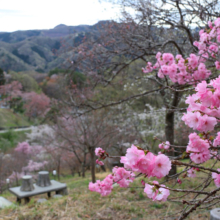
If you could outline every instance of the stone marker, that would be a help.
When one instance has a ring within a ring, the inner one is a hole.
[[[216,209],[212,209],[210,212],[210,220],[220,220],[220,208],[214,208]]]
[[[47,171],[40,171],[38,174],[38,179],[36,185],[41,186],[39,187],[43,187],[50,186],[51,184],[49,176],[49,172]]]
[[[25,192],[33,191],[34,189],[32,178],[32,176],[28,175],[26,175],[22,177],[22,184],[20,188],[20,191]]]
[[[33,196],[46,193],[48,194],[48,198],[49,197],[51,196],[51,192],[55,192],[56,194],[60,194],[67,195],[67,187],[65,183],[61,183],[54,180],[51,180],[51,185],[46,187],[42,187],[35,184],[34,185],[34,190],[28,192],[24,192],[20,190],[20,187],[17,187],[9,188],[9,191],[14,194],[17,198],[17,202],[21,203],[21,199],[25,199],[26,204],[28,202],[29,202],[31,196]]]
[[[14,205],[14,204],[3,197],[0,197],[0,209],[10,206]]]
[[[55,194],[54,196],[53,194],[53,198],[59,198],[63,197],[63,196],[59,194]]]
[[[43,198],[42,199],[38,199],[37,202],[38,203],[43,203],[47,201],[47,199]]]

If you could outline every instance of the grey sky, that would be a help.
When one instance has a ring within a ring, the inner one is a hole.
[[[0,32],[4,31],[9,32],[18,30],[41,29],[49,29],[54,27],[59,24],[73,25],[86,24],[94,24],[101,20],[113,19],[116,18],[119,12],[119,8],[108,3],[100,3],[99,0],[39,0],[35,1],[31,0],[2,0],[0,6]]]

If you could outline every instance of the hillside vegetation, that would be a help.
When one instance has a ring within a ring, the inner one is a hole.
[[[6,128],[9,127],[27,126],[30,126],[30,124],[25,116],[21,114],[15,113],[13,113],[13,110],[9,109],[0,109],[0,127]]]
[[[6,71],[10,70],[17,71],[21,71],[34,70],[40,72],[46,72],[57,67],[63,67],[63,63],[70,57],[69,51],[76,45],[78,45],[82,42],[84,37],[87,33],[92,34],[98,34],[98,30],[97,27],[105,21],[102,21],[92,26],[86,25],[72,26],[68,26],[61,24],[52,29],[46,30],[38,30],[18,31],[10,33],[6,32],[0,32],[0,58],[1,68]]]

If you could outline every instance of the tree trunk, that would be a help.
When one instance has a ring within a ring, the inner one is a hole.
[[[83,161],[82,166],[82,178],[85,178],[85,166]]]
[[[57,166],[57,172],[58,180],[60,180],[60,161],[59,159]]]
[[[82,177],[85,178],[85,169],[86,159],[86,155],[87,155],[84,151],[84,156],[82,166]]]
[[[95,183],[96,182],[95,171],[95,152],[93,147],[90,147],[89,150],[91,158],[91,170],[92,182]]]
[[[168,109],[166,113],[165,124],[165,131],[166,141],[169,141],[172,146],[174,143],[174,123],[175,123],[174,119],[175,113],[175,109],[178,105],[181,97],[181,93],[177,92],[174,92],[174,97],[171,106],[168,106],[169,110]],[[169,173],[169,175],[175,175],[177,172],[176,166],[174,165],[172,165],[172,167]],[[167,153],[168,156],[175,156],[173,151]]]
[[[100,166],[103,171],[106,172],[106,170],[105,165],[101,166]]]
[[[75,174],[75,169],[71,168],[70,167],[71,171],[71,174],[74,178]]]
[[[165,121],[166,125],[165,127],[165,131],[166,141],[169,141],[172,146],[174,143],[174,111],[167,111]],[[176,166],[174,165],[172,165],[172,167],[169,173],[169,175],[173,175],[177,173]],[[174,152],[172,151],[167,153],[168,156],[174,156]]]

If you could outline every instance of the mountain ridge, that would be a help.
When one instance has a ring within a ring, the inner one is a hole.
[[[69,56],[67,48],[74,47],[74,40],[76,37],[78,42],[81,42],[86,33],[91,32],[97,31],[97,25],[107,21],[101,21],[94,25],[88,25],[68,26],[64,24],[60,24],[51,29],[33,30],[20,31],[8,32],[0,32],[0,67],[6,71],[10,70],[17,71],[23,71],[34,70],[40,72],[46,72],[56,67],[61,67],[64,60]],[[65,44],[66,42],[66,46],[62,46]]]

